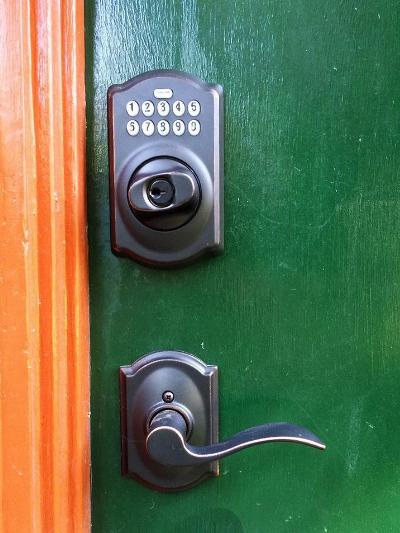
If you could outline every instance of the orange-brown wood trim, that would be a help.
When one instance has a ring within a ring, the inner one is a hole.
[[[85,168],[84,33],[83,0],[7,0],[2,4],[0,20],[0,410],[0,531],[7,533],[59,533],[88,532],[90,528],[89,384],[88,279],[86,223]]]

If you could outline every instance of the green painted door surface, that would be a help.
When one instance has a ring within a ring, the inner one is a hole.
[[[399,34],[400,3],[387,0],[340,1],[322,0],[88,0],[86,9],[89,226],[92,376],[93,533],[153,532],[158,533],[282,533],[384,533],[400,531],[400,267]],[[225,254],[179,271],[152,270],[113,255],[110,250],[106,97],[107,87],[145,71],[160,68],[181,69],[225,87]],[[281,420],[304,425],[320,436],[328,446],[325,452],[288,444],[258,446],[221,461],[221,476],[208,480],[189,492],[176,494],[156,493],[121,475],[118,368],[149,352],[166,349],[185,350],[220,368],[221,438],[253,425]]]

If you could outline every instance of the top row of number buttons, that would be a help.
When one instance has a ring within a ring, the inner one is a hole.
[[[132,100],[127,103],[126,110],[129,116],[135,117],[139,114],[140,108],[137,101]],[[149,100],[142,103],[141,108],[143,115],[149,117],[153,115],[155,111],[155,107],[152,101]],[[166,101],[162,100],[157,103],[157,111],[160,116],[165,117],[170,113],[170,104]],[[174,115],[180,117],[185,113],[185,104],[181,100],[177,100],[172,105],[172,110]],[[198,101],[193,100],[187,105],[187,110],[190,115],[195,117],[199,115],[201,108]]]

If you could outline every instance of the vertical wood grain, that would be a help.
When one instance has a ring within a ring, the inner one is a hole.
[[[3,73],[0,85],[0,330],[0,487],[2,502],[0,513],[0,531],[9,532],[82,532],[90,530],[89,429],[89,379],[86,212],[85,181],[85,132],[83,2],[79,0],[9,0],[4,7],[0,23],[0,59]]]

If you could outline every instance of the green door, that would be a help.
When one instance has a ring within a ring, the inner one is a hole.
[[[400,531],[400,427],[398,414],[400,402],[400,195],[399,4],[388,0],[335,2],[330,0],[112,0],[88,0],[86,14],[88,141],[88,178],[92,375],[92,516],[94,533],[152,532],[157,533],[283,533],[384,533]],[[177,68],[222,85],[225,92],[225,252],[220,256],[177,271],[151,270],[128,259],[117,258],[110,252],[106,97],[107,87],[150,69]],[[169,494],[155,492],[121,476],[118,368],[156,350],[184,350],[220,368],[220,434],[223,439],[249,426],[281,420],[306,426],[326,442],[327,451],[280,443],[254,447],[221,461],[220,477],[210,478],[188,492]]]

